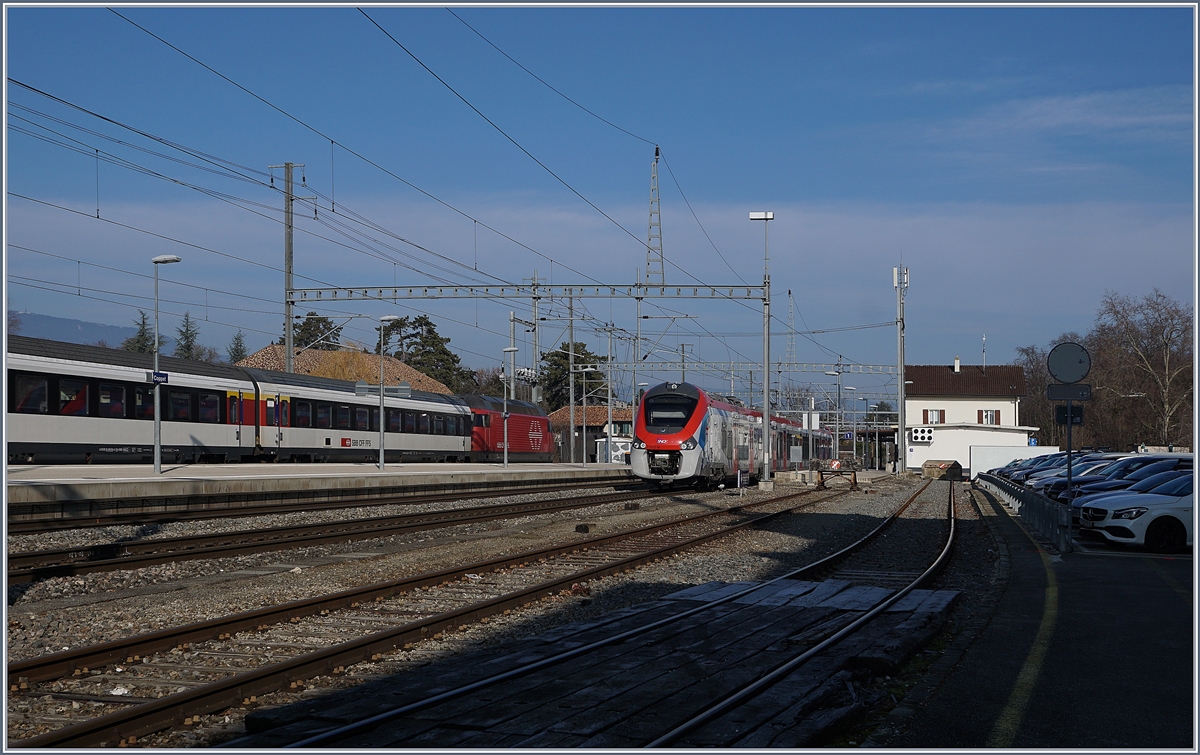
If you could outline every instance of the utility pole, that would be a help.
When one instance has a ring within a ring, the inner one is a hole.
[[[293,168],[298,167],[304,168],[304,164],[296,164],[287,162],[282,165],[271,165],[269,169],[283,168],[284,172],[284,247],[285,257],[284,261],[285,307],[285,372],[294,373],[293,301],[291,293],[293,289],[293,239],[294,235],[293,204],[296,198],[293,189]],[[271,180],[273,186],[273,174]]]
[[[681,383],[686,382],[686,347],[695,345],[688,343],[680,343],[681,365]]]
[[[749,212],[749,220],[764,220],[764,250],[763,321],[764,325],[763,338],[763,428],[762,432],[763,442],[762,460],[763,464],[763,472],[759,487],[768,490],[773,489],[773,482],[771,478],[771,450],[769,388],[770,334],[770,285],[769,262],[769,221],[773,220],[773,212]]]
[[[648,284],[664,285],[665,283],[661,230],[660,201],[658,183],[657,165],[660,154],[659,148],[656,144],[654,161],[652,165],[650,198],[649,224],[647,250],[647,275],[646,280]]]
[[[569,420],[571,425],[570,442],[570,464],[575,462],[575,443],[574,439],[576,431],[575,412],[574,367],[574,349],[575,343],[573,321],[573,309],[574,296],[568,298],[569,306],[569,345],[568,349],[569,369]]]
[[[907,442],[905,426],[906,417],[905,412],[905,341],[904,300],[906,291],[909,285],[909,272],[907,268],[893,267],[893,283],[897,296],[897,307],[898,379],[898,419],[896,441],[896,474],[900,476],[907,468]]]
[[[538,311],[539,307],[538,282],[538,271],[534,269],[532,283],[532,322],[530,326],[532,330],[534,368],[537,379],[531,390],[531,402],[540,406],[542,397],[540,381],[541,373],[540,369],[541,355],[539,349],[539,320]]]

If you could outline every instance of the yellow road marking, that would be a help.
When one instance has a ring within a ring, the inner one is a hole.
[[[1056,576],[1049,557],[1037,542],[1022,528],[1040,554],[1047,577],[1043,615],[1037,634],[1007,702],[1000,714],[986,744],[990,748],[1006,748],[1011,747],[1022,721],[1054,631],[1057,619],[1058,595]]]
[[[1147,558],[1145,560],[1158,574],[1168,586],[1184,599],[1187,604],[1191,606],[1193,602],[1192,592],[1181,584],[1169,574],[1157,563],[1157,559]]]

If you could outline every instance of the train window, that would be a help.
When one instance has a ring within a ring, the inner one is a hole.
[[[60,415],[83,416],[88,416],[88,384],[85,380],[61,379],[59,383],[60,403]]]
[[[265,424],[268,426],[275,426],[276,422],[276,408],[274,399],[267,399],[265,402]]]
[[[445,431],[445,423],[442,415],[438,414],[433,416],[433,434],[442,435],[446,434]]]
[[[126,405],[126,387],[122,385],[102,382],[98,385],[99,403],[99,416],[114,418],[124,418]]]
[[[199,394],[198,413],[198,418],[200,422],[211,423],[219,423],[220,398],[219,394],[202,392]]]
[[[231,424],[238,424],[239,420],[239,398],[236,396],[229,396],[227,410],[228,422]]]
[[[354,430],[366,431],[370,429],[370,410],[365,407],[355,407],[355,417]]]
[[[318,404],[316,412],[316,427],[326,429],[331,427],[331,421],[332,407],[327,404]]]
[[[422,434],[430,434],[430,416],[426,413],[421,413],[419,416],[419,432]]]
[[[404,412],[404,433],[415,433],[417,425],[415,412]]]
[[[337,407],[335,416],[337,429],[350,429],[351,425],[351,414],[350,407],[346,405],[342,405]]]
[[[134,392],[134,417],[137,419],[153,419],[154,415],[154,403],[153,405],[154,393],[153,388],[149,387],[135,387]]]
[[[16,379],[16,398],[15,411],[23,413],[47,413],[48,409],[47,401],[48,389],[48,382],[46,378],[27,375],[18,375]]]
[[[486,428],[490,426],[490,415],[486,414],[474,414],[474,426],[479,427]]]
[[[307,428],[312,426],[312,403],[305,401],[295,401],[296,414],[295,417],[296,427],[300,427]]]
[[[379,431],[381,427],[380,418],[380,409],[377,407],[372,407],[371,412],[371,425],[370,430]]]
[[[181,390],[168,390],[168,414],[167,418],[174,421],[191,421],[191,396],[190,392]]]
[[[395,409],[389,409],[387,414],[388,418],[387,432],[397,433],[401,432],[402,422],[402,411]]]
[[[280,416],[281,414],[280,424],[285,427],[290,426],[290,401],[285,399],[280,402]]]

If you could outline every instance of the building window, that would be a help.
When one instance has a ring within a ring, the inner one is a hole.
[[[978,410],[978,423],[984,425],[1000,425],[1000,410]]]
[[[925,409],[923,412],[922,424],[945,424],[945,409]]]

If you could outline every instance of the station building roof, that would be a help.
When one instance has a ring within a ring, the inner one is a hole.
[[[911,399],[925,396],[1002,397],[1018,397],[1026,395],[1027,391],[1024,371],[1020,366],[1012,365],[961,365],[956,372],[955,365],[905,365],[905,380],[913,383],[906,386],[905,395]]]
[[[586,422],[584,415],[584,407],[576,405],[575,410],[575,421],[577,427],[601,427],[608,423],[608,411],[607,404],[595,405],[589,404],[586,408]],[[557,428],[570,426],[570,406],[565,406],[549,414],[551,426]],[[633,416],[633,410],[629,407],[619,408],[614,406],[612,415],[614,423],[621,422],[632,422]]]

